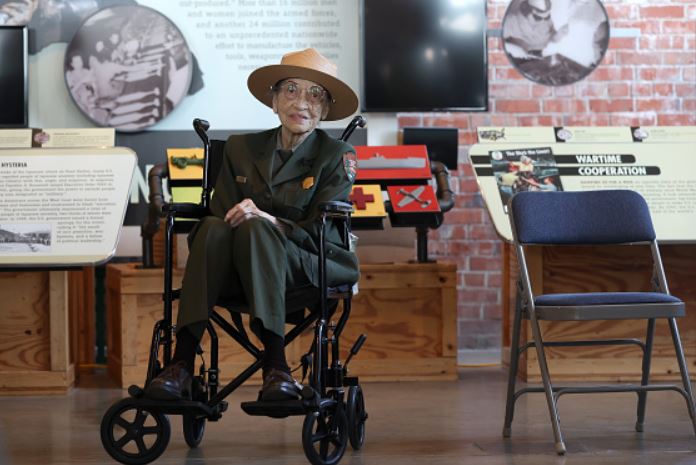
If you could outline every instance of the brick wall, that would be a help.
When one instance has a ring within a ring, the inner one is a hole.
[[[541,86],[524,79],[511,65],[504,54],[501,38],[489,38],[489,111],[485,113],[406,113],[398,115],[398,126],[434,126],[459,128],[459,170],[452,173],[452,184],[457,195],[455,208],[447,214],[445,224],[439,229],[430,233],[430,251],[434,258],[457,261],[458,269],[458,317],[460,354],[487,350],[493,353],[500,347],[501,312],[502,246],[483,206],[468,157],[469,146],[476,142],[476,126],[515,126],[696,125],[696,2],[692,0],[605,0],[604,4],[609,16],[611,29],[634,28],[641,31],[637,37],[610,38],[609,48],[600,66],[582,82],[562,87]],[[499,28],[509,0],[488,1],[489,29]]]

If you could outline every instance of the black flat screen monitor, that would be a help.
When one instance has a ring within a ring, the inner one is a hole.
[[[429,159],[441,162],[448,168],[454,170],[458,169],[458,128],[413,127],[405,127],[403,130],[403,145],[427,145]]]
[[[361,99],[362,110],[381,112],[450,110],[471,111],[486,111],[488,104],[486,29],[487,29],[486,0],[362,0],[361,11],[362,52]]]
[[[28,59],[28,39],[27,28],[23,26],[0,26],[0,128],[28,127],[28,81],[27,77]]]

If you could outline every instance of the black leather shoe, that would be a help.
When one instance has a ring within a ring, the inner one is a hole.
[[[186,368],[186,364],[180,361],[166,367],[158,376],[153,379],[145,390],[146,397],[161,400],[178,400],[191,397],[191,391],[192,377]]]
[[[295,400],[300,398],[302,388],[301,384],[294,380],[290,374],[281,370],[273,368],[263,370],[263,386],[261,392],[261,401],[272,401]]]

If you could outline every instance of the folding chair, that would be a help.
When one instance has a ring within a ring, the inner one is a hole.
[[[675,318],[685,316],[685,304],[675,296],[670,295],[648,206],[640,194],[627,190],[607,190],[580,192],[524,192],[516,194],[509,202],[508,208],[519,265],[518,296],[512,335],[505,421],[503,436],[510,437],[515,403],[521,395],[530,392],[545,392],[558,455],[564,454],[566,449],[560,427],[557,402],[560,395],[568,393],[636,392],[638,396],[636,431],[643,432],[647,391],[675,390],[685,398],[695,433],[696,423],[693,394],[678,330]],[[525,251],[527,245],[610,245],[649,246],[652,254],[652,274],[653,292],[596,292],[534,295],[526,260]],[[623,384],[599,386],[554,386],[551,381],[544,347],[614,345],[633,344],[643,349],[641,384]],[[547,342],[542,339],[539,321],[629,320],[627,319],[647,319],[647,333],[644,341],[636,339],[615,339]],[[649,383],[652,345],[657,317],[667,319],[675,349],[683,386]],[[533,345],[536,349],[543,386],[530,386],[516,391],[515,385],[520,355]],[[520,331],[523,318],[530,321],[534,341],[520,347]]]

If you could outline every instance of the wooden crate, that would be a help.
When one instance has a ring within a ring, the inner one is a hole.
[[[65,393],[73,385],[75,378],[74,362],[71,347],[68,295],[69,283],[69,271],[6,272],[0,273],[0,294],[3,300],[0,309],[0,395],[57,394]]]
[[[555,247],[529,248],[528,265],[535,293],[550,293],[600,291],[650,291],[649,275],[650,249],[619,247],[591,247]],[[636,346],[597,346],[570,348],[547,348],[546,352],[552,381],[640,381],[642,351]],[[677,320],[691,378],[696,374],[696,289],[693,285],[696,281],[696,246],[685,244],[660,246],[671,293],[685,301],[687,315]],[[544,340],[631,338],[644,339],[647,326],[646,320],[622,320],[617,321],[563,322],[541,322]],[[657,321],[651,369],[651,380],[679,381],[680,377],[667,321]],[[503,337],[503,360],[509,364],[509,350],[514,313],[515,283],[517,276],[517,264],[513,246],[505,245],[505,258]],[[540,382],[541,377],[535,352],[532,347],[520,360],[520,377],[523,381]],[[531,328],[526,321],[521,331],[521,344],[531,341]]]
[[[354,297],[351,318],[342,338],[343,349],[346,353],[359,334],[368,333],[368,339],[359,355],[351,363],[351,373],[367,380],[399,380],[454,379],[456,375],[456,267],[452,264],[397,264],[393,265],[363,265],[359,296]],[[162,316],[162,269],[143,270],[132,264],[107,265],[108,370],[111,376],[123,387],[144,382],[153,323]],[[221,379],[227,381],[249,365],[253,359],[226,335],[220,334],[220,357]],[[287,348],[288,362],[293,366],[299,363],[300,356],[310,345],[312,332],[312,327]],[[180,286],[181,272],[175,270],[175,286]],[[260,379],[258,374],[250,381],[259,383]]]

